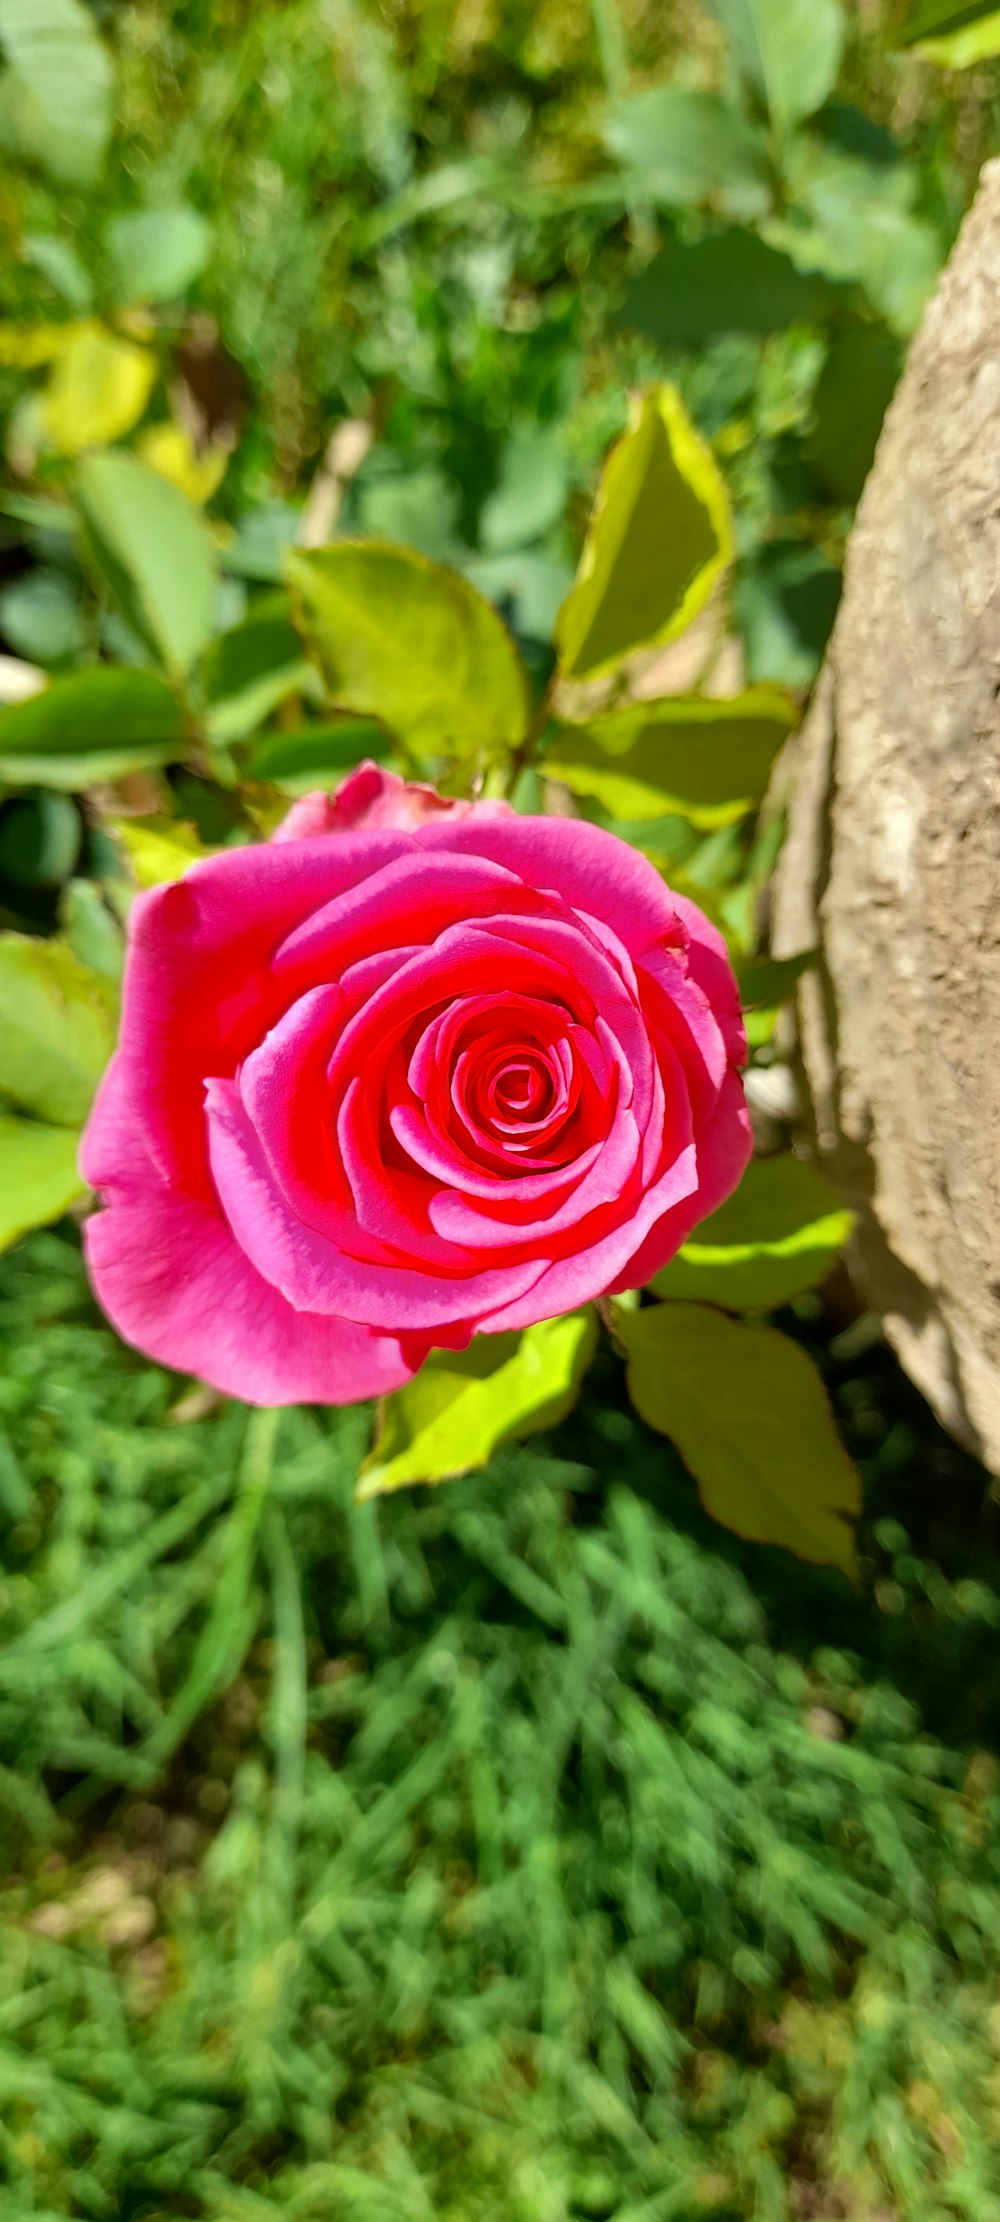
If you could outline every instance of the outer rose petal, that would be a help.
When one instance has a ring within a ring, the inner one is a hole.
[[[97,1299],[122,1338],[171,1369],[194,1374],[221,1391],[252,1403],[275,1406],[303,1402],[346,1404],[395,1389],[411,1378],[427,1351],[411,1338],[405,1359],[398,1339],[339,1319],[298,1312],[252,1267],[221,1216],[197,1200],[175,1193],[163,1181],[143,1148],[122,1087],[120,1060],[115,1057],[104,1078],[88,1126],[80,1163],[85,1177],[107,1197],[106,1209],[90,1217],[85,1232],[87,1262]]]
[[[279,842],[358,830],[398,831],[411,830],[433,820],[460,820],[474,815],[495,818],[513,815],[509,804],[501,800],[479,802],[442,796],[425,784],[407,781],[367,759],[331,794],[315,790],[294,804],[271,838]]]

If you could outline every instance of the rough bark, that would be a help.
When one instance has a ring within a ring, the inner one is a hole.
[[[1000,162],[983,172],[979,194],[915,342],[883,433],[849,546],[844,596],[823,675],[791,764],[789,832],[774,890],[773,945],[779,955],[817,946],[820,960],[799,986],[798,1039],[818,1154],[860,1216],[853,1265],[906,1368],[950,1428],[1000,1473]]]

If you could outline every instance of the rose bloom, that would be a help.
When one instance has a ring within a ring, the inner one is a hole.
[[[738,1184],[750,1149],[739,1067],[746,1054],[737,990],[720,934],[623,840],[582,821],[518,816],[502,803],[451,802],[366,764],[335,794],[297,802],[272,842],[222,853],[137,899],[131,914],[120,1046],[100,1088],[84,1140],[81,1169],[104,1203],[85,1230],[88,1262],[98,1299],[123,1338],[161,1362],[253,1403],[348,1402],[404,1384],[434,1346],[465,1347],[473,1334],[529,1327],[597,1296],[643,1285]]]

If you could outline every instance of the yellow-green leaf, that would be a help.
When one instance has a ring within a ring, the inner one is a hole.
[[[73,1128],[51,1126],[28,1119],[0,1113],[0,1251],[7,1248],[29,1229],[55,1221],[87,1191],[77,1169],[78,1131]]]
[[[561,724],[546,751],[546,770],[577,794],[595,797],[612,816],[628,821],[680,815],[706,830],[736,822],[762,799],[776,753],[798,720],[792,699],[779,689],[759,685],[730,700],[679,696],[635,705],[580,726]]]
[[[670,385],[659,385],[637,399],[629,428],[607,461],[576,579],[557,620],[556,637],[561,670],[566,677],[585,678],[611,668],[632,651],[667,642],[683,630],[705,604],[734,550],[727,493],[710,449],[691,424],[678,394]]]
[[[151,426],[142,433],[135,446],[136,455],[140,461],[176,486],[191,502],[200,507],[207,503],[218,489],[228,466],[231,450],[218,444],[209,444],[199,453],[187,429],[169,420]]]
[[[96,321],[81,326],[70,343],[59,352],[42,399],[41,423],[46,442],[57,454],[74,457],[89,448],[108,446],[125,435],[144,413],[157,375],[157,361],[152,349],[116,335]]]
[[[113,830],[126,855],[134,880],[141,891],[179,879],[191,864],[216,851],[202,846],[193,827],[185,822],[163,817],[144,819],[120,819],[114,822]]]
[[[54,1126],[79,1128],[87,1116],[96,1085],[114,1049],[116,1034],[116,996],[110,983],[82,965],[64,943],[7,933],[0,935],[0,1097]]]
[[[837,1566],[851,1576],[855,1569],[855,1545],[850,1523],[860,1512],[860,1479],[837,1434],[823,1384],[809,1356],[795,1343],[769,1326],[744,1324],[706,1306],[678,1303],[616,1313],[616,1331],[627,1352],[629,1390],[643,1420],[672,1439],[697,1483],[705,1507],[714,1518],[746,1539],[778,1545],[811,1562]]]
[[[419,1482],[438,1482],[483,1466],[501,1444],[557,1423],[571,1408],[595,1347],[596,1325],[591,1313],[577,1313],[536,1325],[523,1332],[476,1338],[467,1352],[435,1351],[412,1382],[381,1405],[377,1440],[360,1473],[357,1495],[361,1500]]]
[[[377,541],[344,541],[322,550],[289,549],[285,569],[293,596],[293,616],[323,675],[331,704],[377,718],[418,754],[468,753],[475,747],[491,753],[516,746],[527,728],[526,677],[513,643],[496,611],[459,575],[406,548]]]
[[[819,1172],[789,1154],[769,1159],[752,1159],[737,1191],[719,1210],[701,1224],[679,1253],[655,1278],[651,1287],[659,1297],[711,1302],[729,1310],[771,1310],[787,1302],[824,1279],[850,1235],[854,1218]]]
[[[171,672],[184,675],[207,644],[213,630],[216,579],[213,546],[204,520],[179,488],[129,455],[112,452],[86,456],[77,473],[76,491],[92,559],[126,617]]]

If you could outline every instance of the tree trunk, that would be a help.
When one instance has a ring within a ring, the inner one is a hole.
[[[798,1041],[818,1158],[859,1216],[853,1259],[857,1279],[905,1366],[948,1427],[1000,1474],[1000,161],[984,169],[980,191],[915,343],[884,429],[849,546],[843,601],[816,697],[789,764],[789,831],[774,889],[772,946],[778,955],[817,947],[820,959],[799,985]]]

